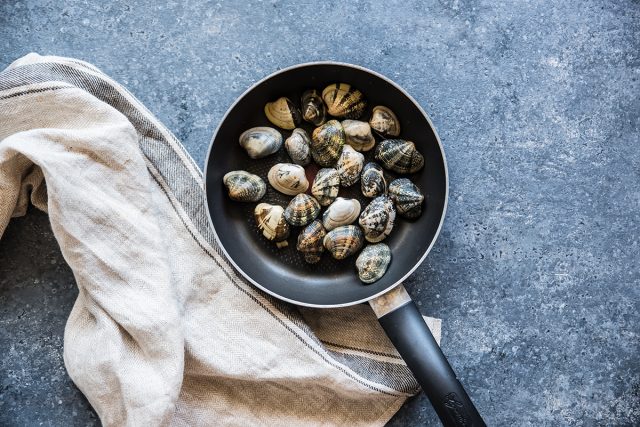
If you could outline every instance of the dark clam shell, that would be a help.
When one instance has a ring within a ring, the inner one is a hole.
[[[263,197],[266,191],[266,183],[258,176],[245,171],[238,170],[240,171],[231,171],[224,175],[223,180],[224,185],[228,188],[228,192],[229,196],[232,200],[246,202],[257,202]]]
[[[361,252],[356,261],[356,266],[360,280],[367,284],[372,283],[380,279],[386,272],[391,260],[391,250],[386,244],[382,243],[371,245],[367,245]]]
[[[384,172],[381,166],[373,162],[369,162],[364,167],[361,176],[361,190],[364,196],[374,198],[386,194],[387,190],[387,185]]]
[[[331,120],[323,125],[315,129],[312,134],[311,153],[314,160],[320,167],[330,167],[334,166],[341,154],[345,141],[345,134],[341,124],[336,120]]]
[[[388,196],[379,196],[372,201],[362,212],[360,216],[359,223],[363,229],[366,240],[374,243],[379,242],[386,238],[392,231],[394,224],[396,213],[393,203]]]
[[[322,97],[327,107],[329,114],[335,117],[350,119],[358,119],[363,113],[366,108],[367,103],[362,92],[345,83],[336,83],[328,86],[323,90]]]
[[[414,219],[421,215],[424,196],[416,185],[407,178],[400,178],[391,182],[389,186],[389,196],[394,202],[397,210],[399,214],[407,218]]]
[[[326,234],[326,232],[319,220],[316,220],[312,222],[302,230],[298,237],[297,245],[296,249],[304,254],[304,258],[307,263],[313,264],[319,261],[324,250],[323,240]]]
[[[364,240],[362,231],[359,227],[351,225],[347,225],[338,227],[327,233],[323,240],[324,247],[329,251],[334,258],[340,260],[348,257],[356,253],[362,247]]]
[[[424,158],[416,148],[413,142],[400,139],[388,139],[380,142],[377,146],[375,152],[375,157],[385,168],[401,174],[405,174],[414,173],[421,169],[424,165]]]
[[[288,223],[294,226],[302,226],[306,225],[315,219],[318,215],[321,209],[317,199],[307,194],[303,193],[295,196],[290,202],[284,212],[284,217]]]
[[[316,90],[308,90],[303,93],[301,98],[302,106],[302,115],[304,120],[318,126],[324,124],[326,120],[326,107],[322,99]]]

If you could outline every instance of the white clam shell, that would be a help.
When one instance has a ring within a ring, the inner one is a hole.
[[[343,120],[341,123],[345,133],[346,143],[352,146],[356,151],[370,151],[374,146],[376,141],[372,133],[369,123],[357,120]]]
[[[290,137],[286,139],[284,144],[287,152],[293,163],[304,166],[308,165],[311,161],[310,143],[311,139],[305,130],[300,128],[295,128]]]
[[[304,168],[298,165],[287,163],[278,163],[271,168],[268,173],[268,180],[272,187],[283,194],[290,195],[294,195],[305,192],[309,188],[309,183],[306,177]]]
[[[329,231],[340,226],[352,224],[357,219],[360,214],[361,206],[358,200],[354,199],[349,199],[338,197],[327,209],[324,213],[322,219],[322,223],[325,229]]]
[[[276,129],[269,127],[255,127],[247,130],[240,135],[239,140],[240,145],[246,150],[248,155],[253,159],[257,159],[265,157],[278,151],[282,145],[283,141],[282,135]]]
[[[382,243],[371,245],[367,245],[362,251],[356,260],[356,266],[360,280],[365,283],[372,283],[380,279],[386,272],[391,260],[391,250],[386,244]]]

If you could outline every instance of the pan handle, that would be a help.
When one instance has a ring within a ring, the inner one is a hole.
[[[401,283],[391,291],[370,301],[371,306],[384,330],[414,375],[429,399],[441,421],[445,427],[454,426],[487,426],[461,384],[457,379],[455,374],[427,326],[417,307]]]

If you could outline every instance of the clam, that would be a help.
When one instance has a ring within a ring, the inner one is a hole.
[[[345,143],[345,134],[341,124],[336,120],[330,120],[323,125],[315,129],[312,134],[311,150],[311,154],[315,162],[322,167],[330,167],[334,165],[338,159]]]
[[[387,189],[386,179],[382,167],[373,162],[369,162],[364,167],[361,176],[361,186],[362,194],[367,197],[374,198],[382,195],[386,193]]]
[[[391,260],[391,250],[386,244],[382,243],[371,245],[367,245],[362,251],[356,260],[356,266],[360,280],[367,284],[372,283],[380,279],[385,273]]]
[[[264,203],[259,203],[254,210],[254,215],[258,228],[262,233],[264,237],[271,241],[275,241],[278,248],[286,247],[288,243],[286,240],[290,233],[290,229],[284,217],[284,210],[281,206]]]
[[[302,119],[300,111],[292,102],[292,101],[285,97],[281,97],[275,101],[267,103],[264,108],[265,115],[270,122],[283,129],[290,130],[294,129],[301,123]]]
[[[309,183],[306,177],[304,168],[298,165],[287,163],[278,163],[271,168],[268,173],[268,180],[272,187],[283,194],[290,195],[294,195],[305,192],[309,188]]]
[[[337,196],[339,191],[340,179],[339,175],[336,169],[330,168],[323,168],[318,171],[312,185],[311,192],[313,196],[317,199],[321,206],[328,206],[334,201]]]
[[[364,239],[362,230],[358,226],[350,225],[346,225],[335,228],[327,233],[323,240],[323,245],[331,254],[334,258],[340,260],[348,257],[354,254],[362,247]]]
[[[237,171],[231,171],[224,175],[223,180],[224,185],[228,188],[228,192],[229,196],[232,200],[246,202],[257,202],[263,197],[266,191],[266,183],[258,176],[242,170]]]
[[[322,93],[322,98],[327,106],[329,114],[335,117],[351,119],[358,119],[362,114],[366,107],[366,101],[363,94],[358,90],[345,83],[338,83],[327,86]]]
[[[375,143],[375,139],[371,132],[371,128],[368,122],[356,120],[343,120],[341,123],[345,132],[346,142],[358,151],[368,151],[374,147]]]
[[[370,127],[385,136],[392,136],[396,137],[400,135],[400,124],[396,115],[388,107],[382,106],[377,106],[373,108],[372,115],[369,121]]]
[[[252,159],[259,159],[274,153],[278,151],[282,145],[283,140],[279,131],[270,127],[255,127],[249,129],[241,134],[239,138],[239,143],[247,152]]]
[[[349,199],[338,197],[327,209],[324,213],[322,219],[322,223],[325,229],[329,231],[337,227],[351,224],[359,217],[361,206],[357,199]]]
[[[302,116],[304,120],[311,123],[316,126],[319,126],[325,123],[326,119],[326,107],[322,99],[316,90],[308,90],[303,93],[301,98],[302,106]]]
[[[374,199],[362,212],[359,219],[359,224],[363,229],[366,240],[373,243],[379,242],[386,238],[390,233],[393,227],[396,213],[392,200],[387,196],[379,196]]]
[[[422,212],[422,205],[424,200],[424,196],[416,185],[407,178],[400,178],[391,182],[389,186],[389,196],[394,202],[398,213],[403,216],[411,219],[419,217]]]
[[[400,139],[388,139],[380,142],[377,146],[375,152],[375,158],[381,162],[382,166],[388,169],[401,174],[414,173],[421,169],[424,165],[424,158],[416,148],[413,142]]]
[[[364,155],[361,153],[355,150],[349,145],[345,145],[337,162],[336,168],[340,177],[340,182],[342,186],[347,187],[351,186],[360,179],[360,174],[363,168],[364,162]]]
[[[287,152],[293,163],[304,166],[308,165],[311,161],[310,146],[310,138],[307,132],[301,128],[295,128],[290,137],[285,140],[284,144]]]
[[[313,197],[307,194],[302,193],[295,196],[290,202],[284,212],[284,217],[288,223],[294,226],[302,226],[306,225],[315,219],[318,215],[321,209],[317,200]]]
[[[316,263],[319,261],[324,250],[323,242],[326,232],[319,220],[316,220],[312,222],[302,230],[298,237],[297,246],[297,250],[303,253],[305,261],[312,264]]]

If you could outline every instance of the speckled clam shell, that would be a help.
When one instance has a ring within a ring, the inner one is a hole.
[[[400,135],[400,123],[395,113],[387,107],[383,106],[377,106],[373,108],[372,115],[369,121],[370,126],[376,131],[385,136],[391,136],[396,137]]]
[[[311,190],[312,195],[317,199],[321,206],[328,206],[333,202],[339,193],[340,179],[339,175],[336,169],[332,168],[323,168],[318,171],[314,179]]]
[[[326,119],[326,107],[322,99],[316,90],[308,90],[303,93],[301,98],[302,110],[302,115],[304,120],[311,123],[316,126],[319,126],[325,123]]]
[[[244,202],[257,202],[263,197],[266,191],[266,183],[258,176],[242,170],[237,171],[231,171],[224,175],[223,180],[224,185],[228,188],[228,192],[229,196],[232,200]]]
[[[265,157],[278,151],[282,145],[283,139],[279,131],[270,127],[255,127],[247,130],[240,135],[239,140],[240,145],[246,150],[248,155],[253,159],[257,159]]]
[[[374,146],[376,141],[372,133],[369,123],[357,120],[343,120],[341,123],[345,133],[346,143],[352,146],[356,150],[365,152],[371,150]]]
[[[285,97],[281,97],[276,100],[265,105],[264,110],[267,119],[276,126],[287,130],[291,130],[297,127],[302,121],[302,116],[300,110],[295,106],[291,100]]]
[[[258,228],[262,233],[265,238],[271,241],[275,241],[278,247],[283,247],[287,246],[286,240],[290,232],[289,226],[284,217],[284,210],[281,206],[264,203],[259,203],[254,210],[254,215]]]
[[[392,231],[394,224],[396,213],[392,200],[387,196],[379,196],[373,200],[362,212],[359,219],[359,224],[363,229],[366,240],[374,243],[379,242],[386,238]]]
[[[295,128],[290,137],[285,140],[284,144],[287,152],[293,163],[304,166],[308,165],[311,161],[311,157],[310,146],[311,140],[307,132],[301,128]]]
[[[345,135],[341,124],[336,120],[331,120],[323,125],[315,129],[312,134],[311,149],[311,154],[315,162],[322,167],[330,167],[334,166],[341,154],[345,141]]]
[[[385,168],[401,174],[414,173],[421,169],[424,165],[424,158],[416,148],[413,142],[400,139],[387,139],[378,144],[375,151],[375,157]]]
[[[361,190],[363,195],[367,197],[374,198],[386,194],[387,190],[387,185],[384,172],[381,166],[373,162],[370,162],[365,165],[361,174]]]
[[[364,165],[364,155],[357,151],[347,144],[343,148],[342,152],[336,164],[336,168],[340,177],[340,182],[343,187],[348,187],[356,183],[360,178],[360,174]]]
[[[356,260],[356,267],[358,271],[358,275],[361,281],[368,284],[379,280],[386,272],[391,260],[391,250],[385,243],[379,243],[378,244],[368,245],[363,249]]]
[[[363,94],[358,90],[345,83],[338,83],[327,86],[322,93],[322,97],[327,107],[329,114],[335,117],[350,119],[358,119],[363,113],[367,104]]]
[[[268,173],[268,180],[272,187],[283,194],[290,195],[294,195],[305,192],[309,188],[309,183],[306,177],[304,168],[298,165],[287,163],[278,163],[271,168]]]
[[[321,208],[318,202],[314,197],[304,193],[295,196],[290,202],[285,210],[284,215],[287,222],[294,226],[302,226],[306,225],[317,218]]]
[[[419,217],[422,213],[422,207],[424,199],[424,196],[416,185],[407,178],[400,178],[391,182],[389,186],[389,196],[394,202],[398,213],[407,218],[413,219]]]
[[[364,241],[363,232],[359,227],[351,225],[347,225],[345,226],[337,227],[327,233],[323,240],[324,247],[329,251],[334,258],[340,260],[348,257],[356,253],[362,246]]]
[[[319,220],[315,220],[305,227],[299,234],[296,249],[304,254],[304,258],[307,263],[314,264],[320,261],[322,253],[324,252],[323,240],[326,235],[326,231]]]
[[[329,231],[338,227],[351,224],[358,219],[361,208],[359,201],[355,199],[349,199],[338,197],[327,209],[323,214],[322,221],[324,228]]]

